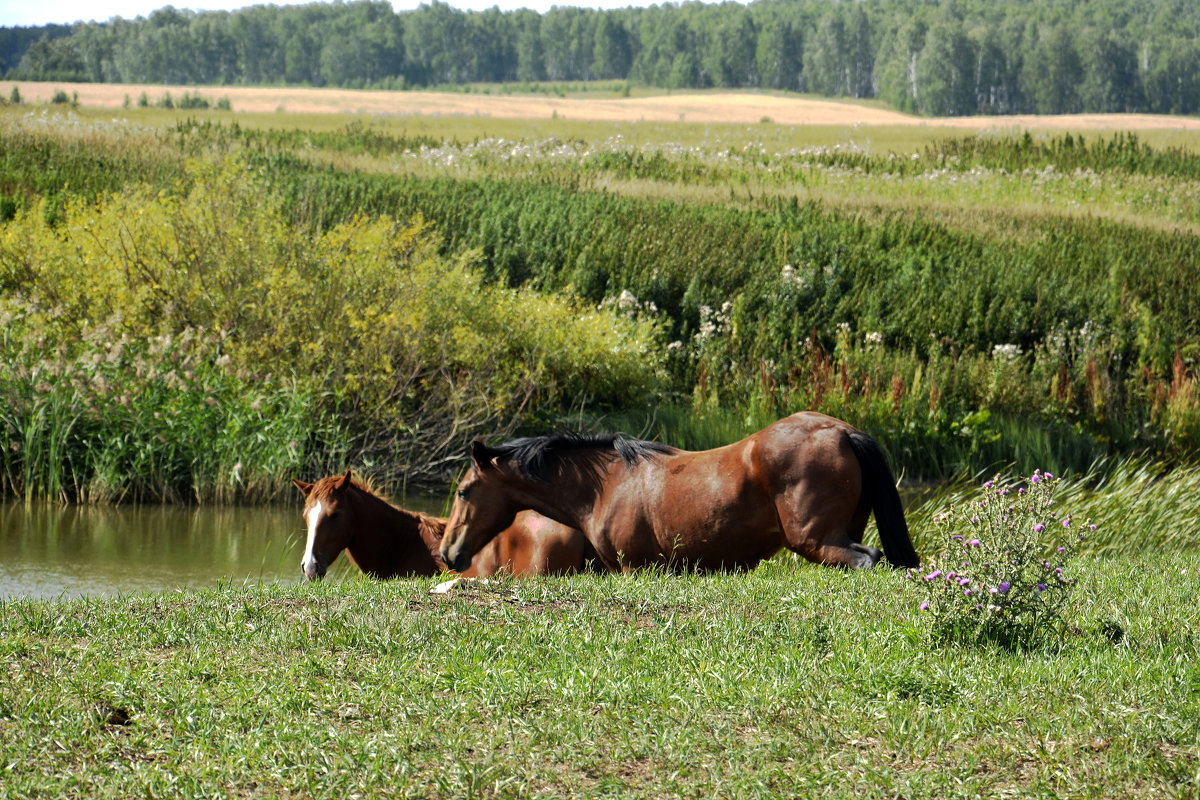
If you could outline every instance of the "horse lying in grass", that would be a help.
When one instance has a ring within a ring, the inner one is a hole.
[[[658,443],[625,439],[619,436],[565,434],[519,439],[497,447],[473,444],[470,468],[459,485],[439,551],[445,564],[457,569],[468,567],[474,554],[509,527],[522,509],[531,509],[585,535],[606,567],[627,570],[651,565],[700,570],[751,568],[785,546],[814,563],[857,569],[874,567],[883,555],[896,567],[918,565],[892,473],[876,440],[846,423],[818,413],[802,412],[786,418],[734,444],[701,452],[684,451]],[[861,544],[870,512],[874,511],[884,551]]]
[[[438,551],[447,520],[397,508],[351,476],[349,469],[344,476],[329,476],[312,483],[292,479],[305,498],[303,513],[307,527],[306,549],[300,566],[308,580],[323,579],[329,566],[343,550],[359,569],[375,578],[434,575],[447,569]],[[530,511],[521,513],[472,559],[468,559],[460,571],[465,577],[487,577],[503,571],[519,576],[558,574],[587,569],[596,557],[582,533],[573,530]]]

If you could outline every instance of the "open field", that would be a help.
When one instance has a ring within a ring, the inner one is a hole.
[[[867,104],[771,94],[705,92],[605,98],[550,97],[416,91],[408,92],[282,87],[209,87],[15,82],[23,98],[31,102],[48,102],[58,89],[77,96],[81,105],[116,109],[146,93],[152,103],[169,91],[176,99],[185,93],[200,94],[212,102],[227,97],[236,112],[258,113],[395,115],[400,116],[477,116],[510,119],[551,118],[619,122],[757,123],[766,119],[784,125],[843,126],[917,126],[969,131],[1045,130],[1050,131],[1177,130],[1200,131],[1200,118],[1140,114],[922,118]]]
[[[65,602],[12,601],[0,604],[0,766],[4,796],[128,797],[141,796],[516,798],[585,797],[1189,798],[1200,788],[1200,625],[1194,601],[1195,556],[1085,562],[1079,569],[1085,584],[1060,639],[1030,652],[946,645],[929,639],[910,583],[891,570],[850,574],[780,559],[742,575],[673,576],[650,573],[461,585],[445,596],[427,594],[433,580],[250,587]]]

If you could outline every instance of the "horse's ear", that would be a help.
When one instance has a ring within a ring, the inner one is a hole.
[[[351,480],[352,470],[348,468],[346,473],[340,480],[336,486],[336,489],[340,491],[346,489],[350,484]]]
[[[314,485],[314,484],[305,482],[294,478],[292,480],[297,489],[306,497],[308,496]]]
[[[476,471],[483,471],[484,469],[492,466],[492,454],[488,447],[478,440],[472,442],[471,456]]]

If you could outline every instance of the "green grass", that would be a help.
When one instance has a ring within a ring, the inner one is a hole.
[[[931,645],[911,583],[891,571],[849,575],[780,558],[749,574],[704,576],[590,576],[465,586],[442,598],[426,593],[433,580],[252,587],[65,602],[8,601],[0,605],[0,764],[4,796],[126,796],[651,797],[979,797],[1194,797],[1200,781],[1200,618],[1193,598],[1197,556],[1159,555],[1080,563],[1083,583],[1062,633],[1051,646],[1029,652]]]
[[[1200,470],[1195,466],[1178,466],[1174,468],[1138,459],[1117,459],[1096,462],[1088,469],[1071,474],[1057,473],[1063,478],[1055,495],[1055,505],[1061,514],[1072,514],[1076,520],[1094,519],[1101,525],[1082,546],[1081,550],[1094,556],[1127,558],[1154,552],[1198,552],[1200,548]],[[963,507],[978,497],[978,489],[964,480],[941,486],[908,512],[908,518],[919,550],[926,553],[933,545],[931,538],[932,517],[940,509],[954,506]],[[999,470],[1004,476],[1029,475],[1031,471]]]

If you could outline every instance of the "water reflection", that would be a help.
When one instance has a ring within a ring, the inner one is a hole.
[[[102,507],[32,505],[3,502],[0,506],[0,598],[19,597],[55,598],[216,586],[219,581],[248,582],[297,581],[305,533],[298,506],[268,508],[140,506]],[[441,511],[442,502],[419,499],[405,501],[404,506],[435,513]],[[336,562],[345,570],[344,556]]]

